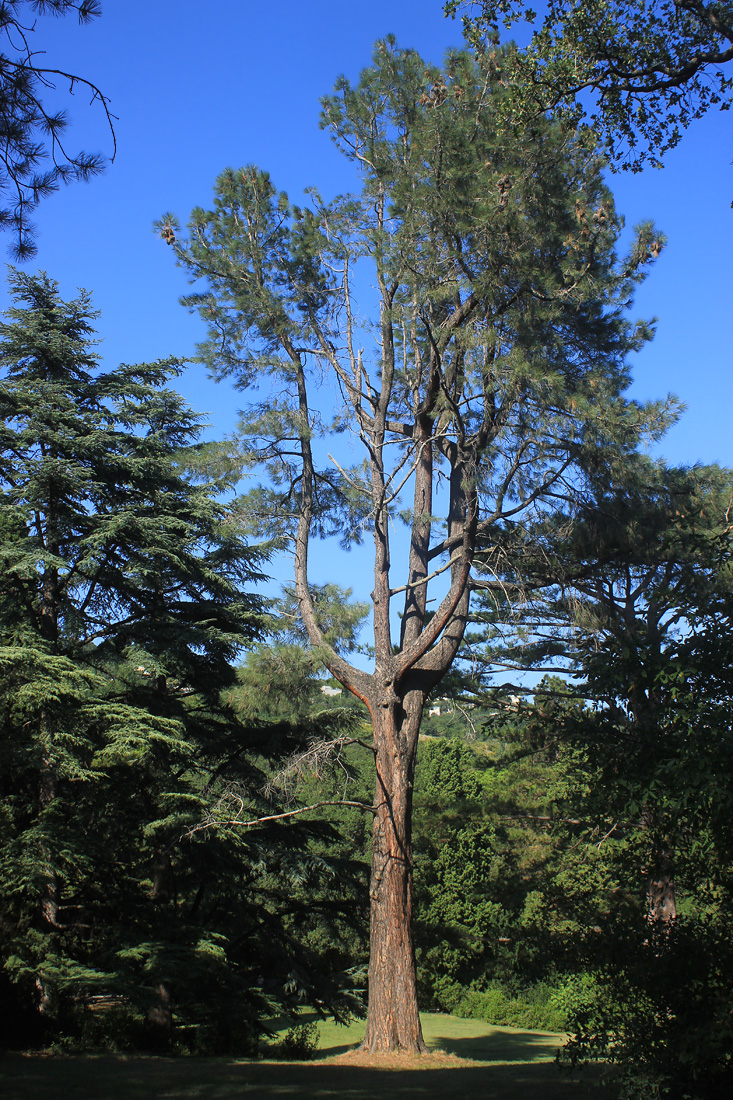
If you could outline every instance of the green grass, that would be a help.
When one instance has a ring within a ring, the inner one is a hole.
[[[0,1062],[0,1096],[5,1100],[235,1100],[454,1100],[607,1100],[613,1093],[599,1089],[598,1070],[572,1076],[562,1073],[550,1062],[563,1036],[493,1027],[480,1022],[427,1014],[422,1019],[428,1045],[473,1061],[464,1065],[428,1058],[422,1068],[415,1058],[400,1066],[385,1067],[328,1060],[348,1049],[363,1033],[363,1023],[344,1028],[329,1022],[320,1022],[322,1060],[311,1063],[254,1062],[233,1058],[172,1059],[140,1056],[37,1057],[9,1056]]]
[[[494,1027],[481,1021],[463,1019],[441,1014],[421,1013],[424,1039],[431,1050],[441,1050],[459,1057],[484,1062],[510,1064],[542,1061],[552,1062],[559,1047],[563,1044],[564,1036],[559,1034],[524,1030],[508,1027]],[[320,1039],[317,1057],[330,1057],[344,1053],[361,1042],[365,1031],[365,1021],[357,1021],[345,1027],[330,1020],[318,1022]],[[318,1019],[313,1013],[303,1013],[300,1019],[304,1022]],[[290,1025],[278,1021],[277,1032],[279,1037]]]

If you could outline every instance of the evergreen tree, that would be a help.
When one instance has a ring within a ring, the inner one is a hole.
[[[264,629],[260,601],[245,591],[257,581],[261,554],[245,546],[218,497],[225,484],[191,479],[186,470],[202,463],[198,418],[165,383],[180,367],[173,361],[101,371],[97,368],[88,295],[64,302],[52,279],[13,272],[9,281],[15,304],[0,327],[0,403],[4,420],[0,432],[0,647],[1,723],[0,916],[3,968],[1,1000],[45,1038],[85,1027],[88,1042],[117,1014],[128,1019],[126,1042],[180,1042],[194,1050],[249,1045],[272,999],[287,1003],[309,980],[308,960],[288,900],[287,882],[323,875],[310,856],[307,830],[289,830],[285,847],[266,825],[247,834],[194,831],[215,799],[234,781],[257,815],[274,807],[264,794],[272,759],[292,754],[304,735],[292,725],[276,735],[260,722],[242,723],[221,696],[235,684],[234,659]],[[308,987],[315,1004],[334,990],[326,973]]]
[[[185,300],[210,326],[201,356],[218,378],[232,376],[241,390],[272,386],[262,401],[253,396],[241,431],[246,460],[263,465],[266,480],[245,502],[244,511],[261,529],[295,546],[295,589],[309,637],[334,677],[370,708],[377,770],[374,810],[369,1017],[364,1048],[424,1050],[418,1015],[412,931],[411,808],[415,759],[424,703],[453,663],[467,624],[476,544],[510,516],[550,506],[553,493],[583,477],[582,470],[599,448],[633,449],[645,430],[663,430],[667,411],[624,402],[629,354],[650,336],[648,326],[629,324],[623,311],[645,266],[664,244],[651,225],[641,227],[624,262],[615,255],[620,222],[593,152],[572,132],[541,118],[523,133],[502,125],[502,60],[452,53],[442,71],[389,40],[378,43],[372,66],[353,87],[344,77],[324,103],[323,124],[360,175],[361,191],[328,204],[314,191],[305,209],[294,205],[254,166],[221,175],[213,209],[192,212],[188,238],[176,239],[176,218],[164,216],[159,229],[199,288]],[[374,673],[349,663],[328,641],[308,574],[311,540],[338,534],[347,546],[367,532],[373,537]],[[391,574],[390,527],[399,518],[407,524],[409,546],[400,583]],[[346,423],[364,446],[363,463],[335,450]],[[393,640],[391,609],[398,595],[403,603],[400,636]],[[333,390],[321,388],[324,367],[331,371]],[[428,609],[432,590],[440,592],[435,613]]]
[[[578,536],[577,547],[584,547],[596,531],[601,541],[610,531],[620,560],[574,586],[587,635],[580,656],[589,696],[597,700],[595,718],[575,736],[585,745],[595,778],[596,804],[610,823],[619,822],[627,851],[616,863],[625,901],[602,922],[606,935],[588,962],[597,968],[600,989],[594,1013],[581,1016],[572,1053],[595,1056],[603,1050],[621,1065],[625,1094],[634,1096],[644,1081],[674,1097],[716,1098],[730,1091],[733,1047],[729,1018],[731,990],[727,928],[733,903],[730,874],[732,790],[726,761],[731,753],[731,607],[730,472],[714,468],[664,471],[636,497],[603,499]]]

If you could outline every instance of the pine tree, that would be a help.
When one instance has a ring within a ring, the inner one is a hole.
[[[101,14],[99,0],[3,0],[0,10],[0,143],[2,150],[0,165],[0,182],[3,198],[0,208],[0,228],[10,230],[15,238],[10,252],[18,259],[27,259],[35,253],[35,228],[29,219],[39,202],[62,185],[75,180],[87,180],[103,171],[104,157],[83,152],[70,154],[65,147],[65,132],[68,122],[67,112],[50,107],[46,94],[59,76],[67,81],[70,94],[78,84],[89,92],[91,101],[101,104],[115,146],[115,133],[107,99],[96,85],[85,78],[42,63],[44,52],[35,43],[36,15],[62,17],[74,12],[80,24],[87,23]]]
[[[176,218],[164,216],[159,230],[199,287],[185,301],[210,327],[200,355],[218,378],[231,376],[252,398],[242,429],[242,448],[266,476],[242,508],[266,532],[293,546],[296,593],[308,634],[334,677],[369,707],[378,775],[374,805],[369,1016],[365,1048],[424,1050],[418,1014],[412,931],[411,786],[424,703],[455,660],[467,623],[478,540],[499,533],[506,518],[548,507],[559,487],[580,483],[591,455],[604,448],[633,449],[644,431],[663,427],[667,411],[626,403],[621,395],[629,380],[627,356],[650,336],[649,327],[626,322],[623,312],[645,267],[664,245],[650,224],[640,227],[629,256],[620,262],[615,252],[620,225],[597,158],[582,137],[542,119],[519,134],[502,125],[503,59],[451,54],[443,71],[389,40],[377,44],[373,64],[353,87],[344,77],[324,103],[322,122],[360,177],[360,192],[327,203],[313,190],[305,208],[295,206],[254,166],[221,175],[212,211],[194,210],[187,238],[176,239]],[[309,578],[308,557],[313,539],[337,535],[350,546],[368,532],[373,540],[374,673],[357,668],[329,645]],[[400,582],[391,576],[391,525],[402,520],[407,524],[409,545]],[[335,449],[345,424],[364,448],[362,463]],[[392,608],[398,595],[403,603],[399,639],[393,637]],[[324,369],[330,371],[332,389],[321,387]],[[439,592],[433,613],[428,590]]]

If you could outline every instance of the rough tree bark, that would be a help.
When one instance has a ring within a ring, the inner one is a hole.
[[[367,1029],[362,1049],[370,1052],[399,1049],[421,1052],[426,1051],[418,1011],[415,954],[412,929],[413,894],[412,811],[413,782],[422,699],[417,698],[407,703],[411,713],[405,713],[404,703],[387,704],[375,718],[376,782],[370,897],[369,1007]]]

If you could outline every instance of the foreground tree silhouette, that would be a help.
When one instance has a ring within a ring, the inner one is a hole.
[[[343,77],[323,104],[322,124],[361,177],[360,193],[327,203],[313,190],[305,209],[292,205],[257,167],[225,172],[218,181],[213,211],[194,210],[184,240],[172,215],[160,219],[159,230],[200,288],[184,300],[210,327],[200,355],[217,378],[231,377],[252,398],[241,424],[242,453],[265,470],[263,483],[242,500],[242,514],[262,532],[292,541],[297,596],[307,632],[332,674],[370,709],[377,773],[374,812],[367,1051],[424,1050],[418,1013],[412,933],[411,790],[423,704],[452,664],[466,628],[477,539],[491,537],[500,555],[502,524],[508,517],[547,508],[561,482],[566,493],[582,483],[584,466],[600,462],[603,448],[633,448],[646,427],[663,428],[666,412],[625,402],[626,356],[650,336],[647,325],[630,326],[622,315],[645,263],[663,247],[650,224],[640,228],[628,259],[619,263],[614,250],[620,226],[592,147],[543,119],[523,135],[502,131],[497,106],[502,96],[500,60],[453,53],[442,71],[388,39],[376,46],[374,64],[354,87]],[[309,577],[308,556],[312,540],[338,535],[347,547],[370,531],[373,542],[374,671],[368,674],[341,657],[327,641]],[[391,528],[401,519],[408,526],[402,582],[391,579]],[[394,639],[392,612],[398,597],[402,606],[399,640]],[[336,446],[345,426],[352,432],[337,458]],[[431,593],[438,594],[437,610],[428,611]]]
[[[701,1099],[728,1095],[733,1080],[729,935],[732,789],[729,770],[721,762],[731,754],[731,505],[733,486],[731,471],[716,467],[670,468],[637,454],[611,489],[602,479],[583,505],[516,534],[524,549],[525,580],[516,605],[497,622],[495,605],[487,608],[485,631],[491,648],[485,655],[487,672],[495,671],[497,649],[507,665],[526,670],[551,664],[573,677],[569,690],[590,704],[580,710],[553,710],[567,688],[542,681],[545,743],[569,750],[569,791],[590,847],[613,853],[613,891],[588,922],[603,932],[595,936],[587,926],[573,953],[576,969],[588,975],[595,992],[573,1007],[568,1029],[575,1036],[562,1054],[570,1062],[608,1060],[619,1066],[620,1096],[654,1094]],[[475,669],[479,664],[480,635],[476,632],[471,646]]]
[[[105,115],[113,145],[111,160],[115,158],[116,144],[113,120],[106,98],[97,86],[85,78],[41,62],[44,51],[37,48],[34,36],[36,15],[66,16],[74,11],[80,24],[86,24],[101,14],[100,0],[3,0],[0,4],[0,193],[0,227],[13,233],[12,255],[20,261],[36,254],[35,229],[29,218],[41,200],[70,181],[86,181],[103,170],[106,158],[84,152],[70,153],[64,141],[69,118],[65,111],[51,108],[44,99],[48,89],[54,89],[59,77],[72,94],[77,85],[89,94],[92,103],[99,103]]]

